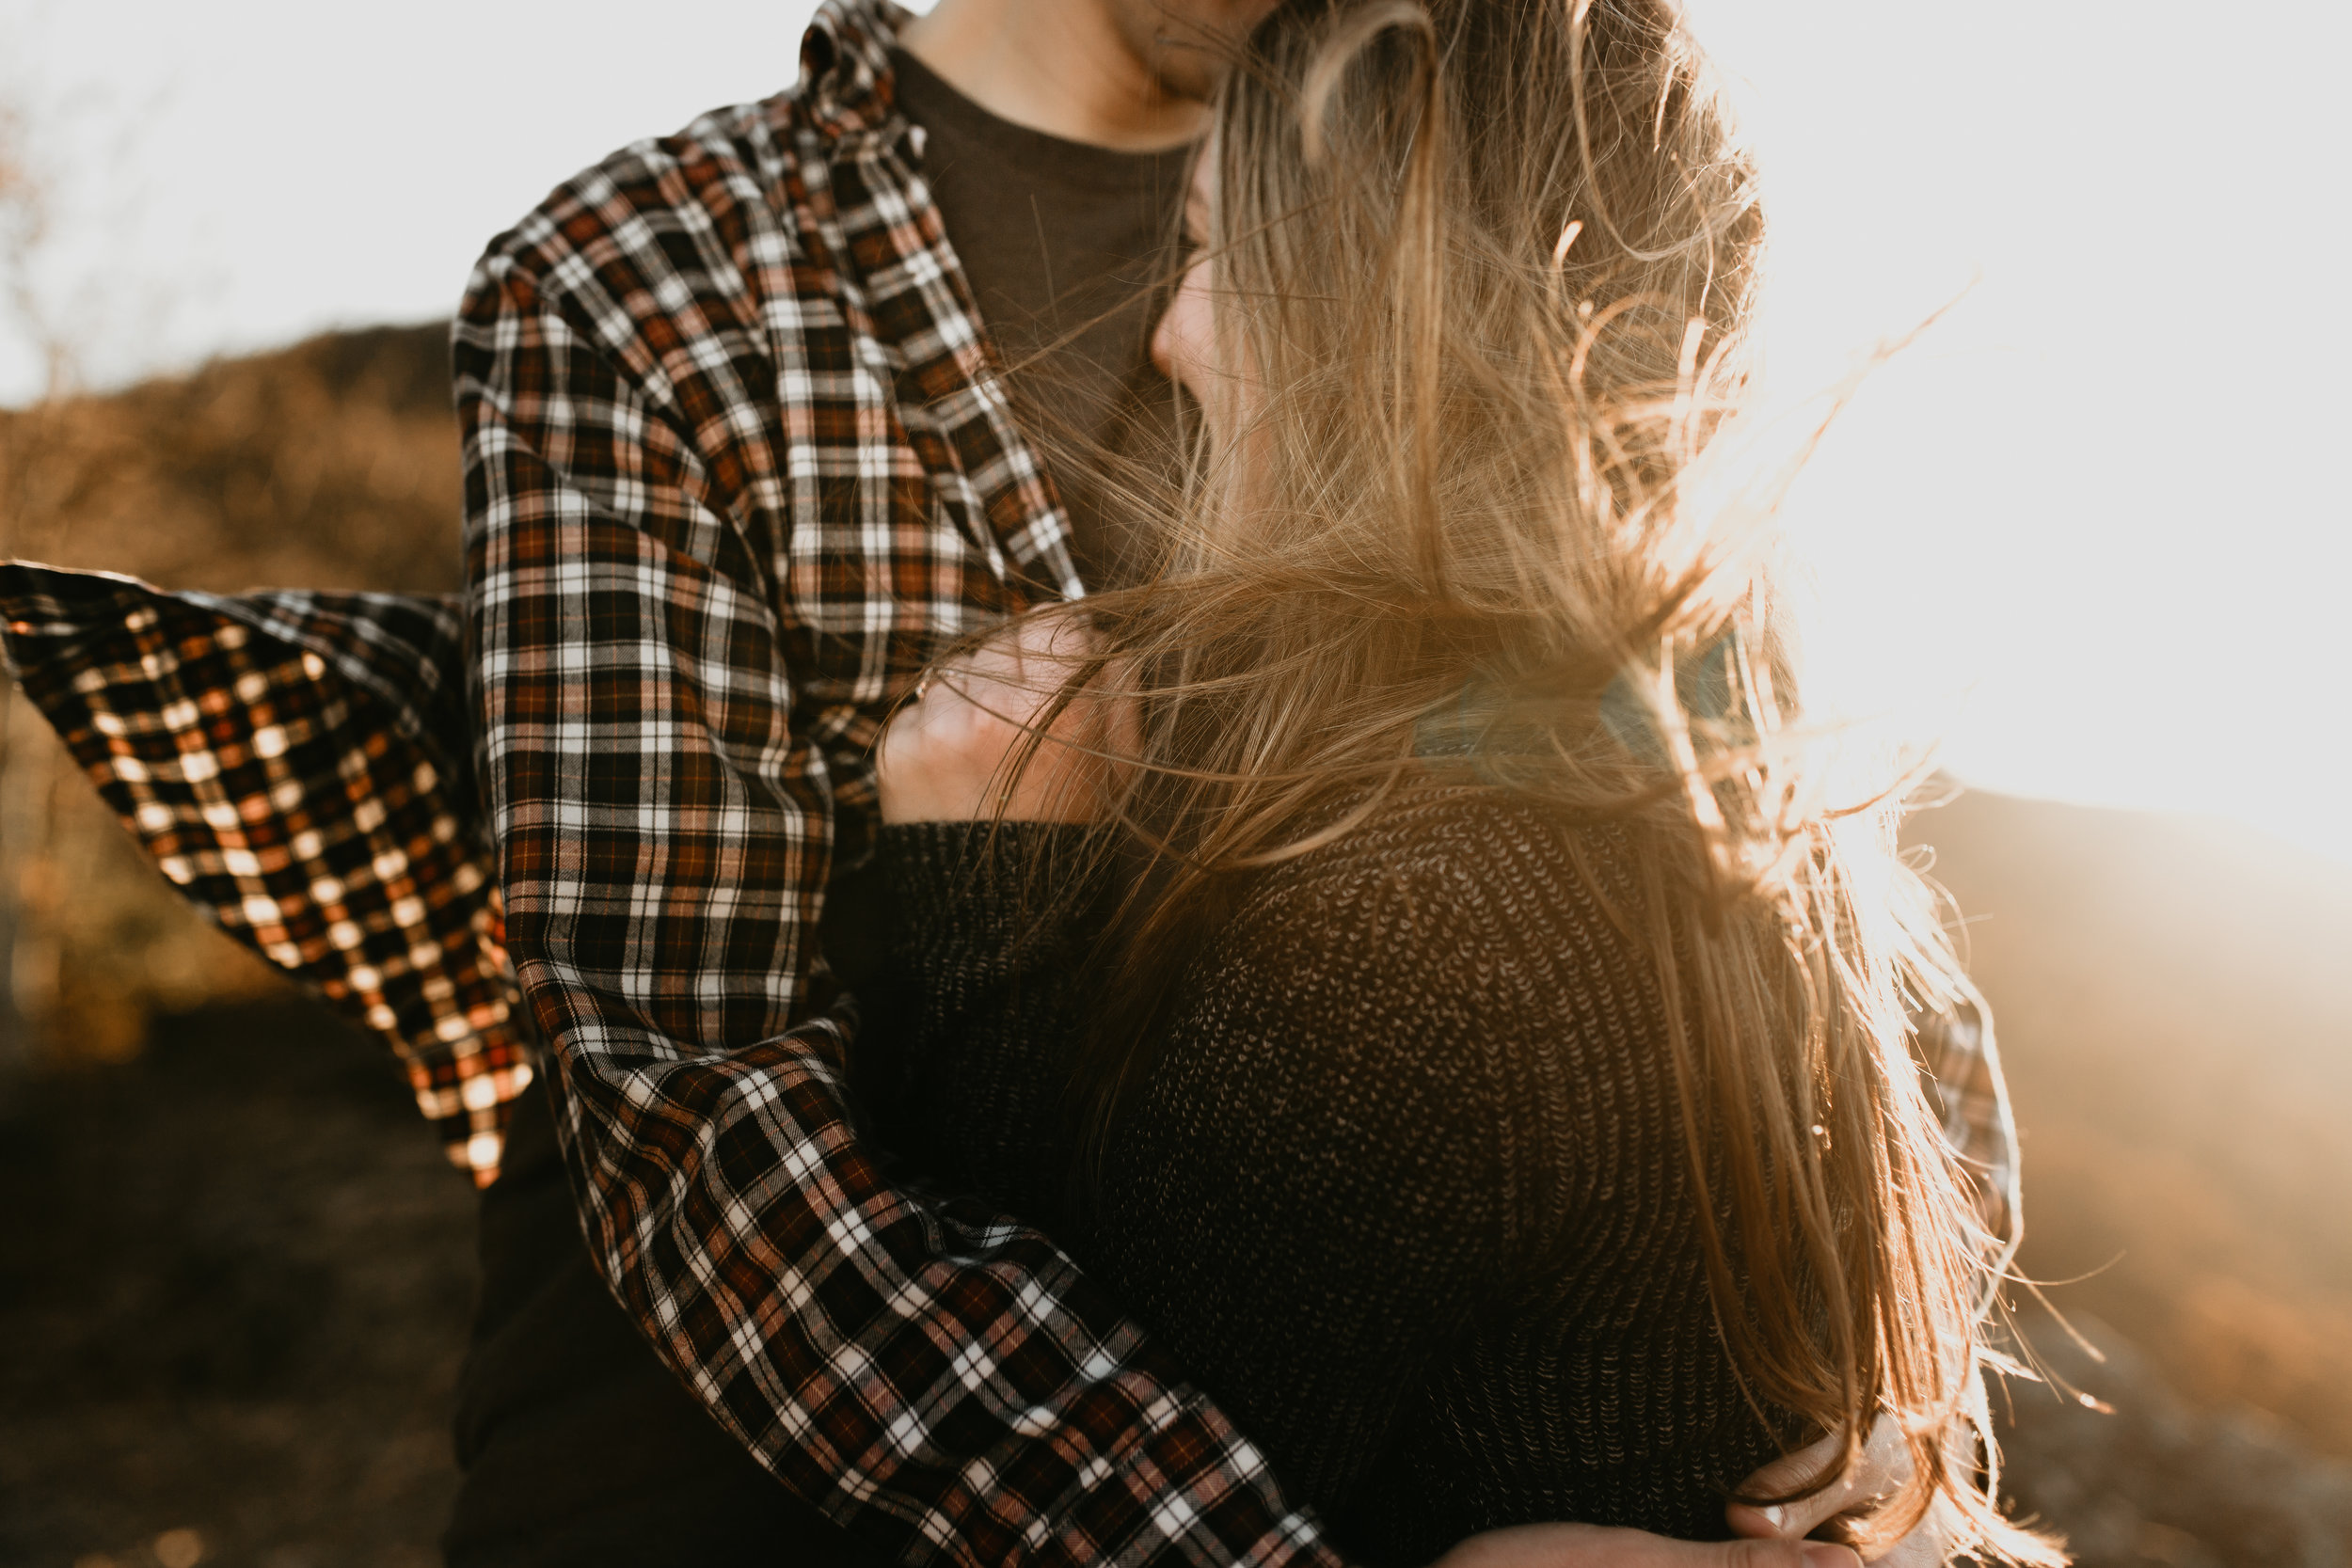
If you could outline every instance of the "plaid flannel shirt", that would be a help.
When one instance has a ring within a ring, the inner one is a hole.
[[[801,1494],[910,1562],[1336,1562],[1316,1521],[1285,1501],[1258,1453],[1041,1234],[892,1188],[853,1135],[842,1085],[856,1014],[824,972],[815,935],[827,881],[867,851],[876,815],[871,749],[889,705],[946,641],[1046,594],[1080,593],[1054,486],[1022,434],[893,96],[887,53],[899,13],[835,0],[810,25],[799,90],[629,148],[570,182],[489,248],[461,308],[453,349],[466,455],[468,600],[484,793],[515,974],[559,1077],[560,1121],[593,1253],[655,1347],[738,1437]]]
[[[501,939],[499,904],[473,787],[460,606],[450,600],[381,594],[166,593],[124,577],[0,562],[0,631],[16,678],[113,810],[178,889],[214,922],[388,1040],[452,1160],[484,1185],[496,1177],[510,1104],[532,1079],[526,1025]]]
[[[0,567],[10,662],[125,822],[199,908],[389,1038],[457,1163],[491,1179],[506,1107],[527,1083],[530,1019],[552,1044],[589,1231],[617,1292],[691,1388],[793,1488],[907,1560],[1331,1560],[1313,1518],[1288,1507],[1256,1452],[1041,1235],[885,1184],[856,1138],[841,1084],[854,1003],[834,995],[811,940],[827,877],[865,853],[875,802],[868,750],[886,707],[939,641],[1047,593],[1078,591],[1052,484],[1018,430],[890,90],[885,53],[898,13],[834,0],[810,26],[799,90],[629,149],[573,181],[490,249],[457,327],[478,715],[459,699],[463,629],[453,605],[382,596],[167,594],[121,578]],[[1988,1039],[1966,1019],[1922,1037],[1956,1143],[1979,1172],[1992,1214],[2013,1203],[2013,1138]],[[478,736],[489,819],[476,808],[468,737]]]

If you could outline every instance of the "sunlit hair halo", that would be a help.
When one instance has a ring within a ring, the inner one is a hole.
[[[1442,780],[1505,789],[1629,834],[1645,881],[1637,929],[1658,964],[1716,1319],[1758,1406],[1859,1446],[1882,1411],[1904,1423],[1915,1474],[1875,1522],[1899,1535],[1941,1497],[1988,1557],[2038,1564],[2065,1559],[1998,1515],[1990,1445],[1956,1459],[1946,1435],[1973,1402],[1991,1284],[2008,1254],[1982,1232],[1914,1063],[1911,1018],[1969,998],[1927,888],[1897,853],[1898,780],[1860,800],[1833,800],[1800,712],[1765,540],[1770,500],[1705,499],[1745,383],[1741,353],[1762,234],[1754,179],[1676,9],[1661,0],[1290,0],[1251,39],[1219,102],[1209,248],[1221,367],[1178,497],[1127,496],[1162,524],[1164,559],[1147,584],[1089,600],[1095,649],[1043,721],[1086,683],[1133,697],[1136,720],[1104,848],[1145,861],[1104,951],[1111,1009],[1073,1063],[1080,1176],[1151,1067],[1155,1014],[1238,878],[1355,829],[1401,790]]]

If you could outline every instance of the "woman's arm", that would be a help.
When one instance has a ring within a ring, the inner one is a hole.
[[[937,1174],[1051,1228],[1062,1192],[1064,1124],[1053,1069],[1083,1026],[1091,990],[1089,969],[1109,879],[1084,859],[1086,830],[1071,825],[1018,821],[1000,823],[931,822],[885,826],[877,846],[890,911],[883,992],[892,1038],[885,1049],[900,1072],[888,1103],[906,1150],[937,1163]]]

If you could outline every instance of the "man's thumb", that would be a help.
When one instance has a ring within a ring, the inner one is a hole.
[[[1819,1542],[1749,1539],[1722,1544],[1720,1557],[1715,1560],[1721,1568],[1862,1568],[1861,1559],[1851,1548],[1839,1544]]]

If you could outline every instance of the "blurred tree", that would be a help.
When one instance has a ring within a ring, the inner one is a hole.
[[[41,871],[53,826],[52,791],[41,787],[37,777],[47,770],[26,761],[38,750],[24,740],[27,724],[38,724],[11,687],[0,703],[0,1082],[23,1073],[55,987],[56,948],[46,940],[26,895],[42,890]],[[10,420],[0,449],[0,553],[22,553],[32,515],[34,466],[17,446],[62,388],[71,368],[62,341],[47,328],[32,279],[34,264],[48,230],[46,195],[33,161],[26,115],[18,105],[0,102],[0,299],[8,334],[32,350],[43,369],[43,394],[24,420]]]

